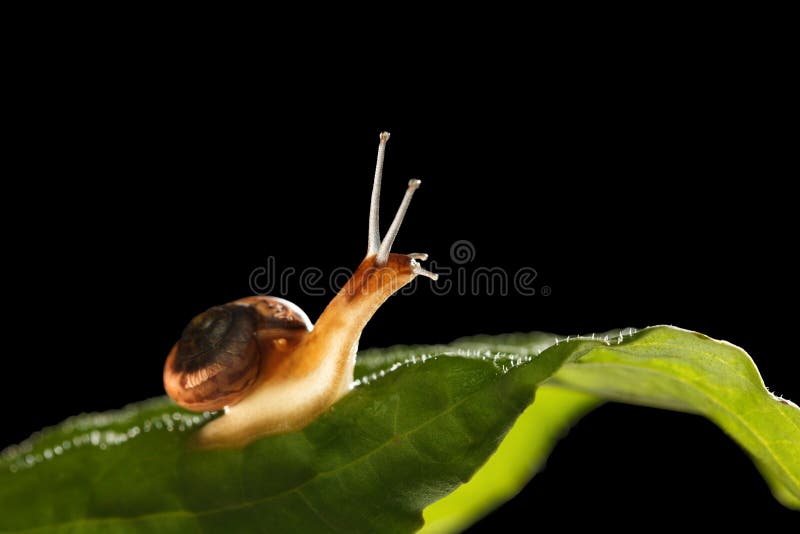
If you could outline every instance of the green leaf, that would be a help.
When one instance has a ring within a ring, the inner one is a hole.
[[[566,338],[560,338],[559,343],[571,345],[574,353],[548,383],[589,393],[603,399],[699,414],[713,421],[748,452],[779,501],[789,508],[800,509],[800,409],[791,401],[775,396],[767,390],[754,362],[744,350],[727,342],[715,340],[702,334],[668,326],[660,326],[641,330],[635,334],[632,329],[618,330],[588,337]],[[525,354],[538,351],[546,341],[541,333],[496,336],[478,336],[457,342],[458,346]]]
[[[544,334],[470,338],[448,346],[395,348],[361,353],[357,370],[360,385],[310,426],[298,432],[265,438],[239,450],[197,451],[186,447],[188,436],[215,414],[190,414],[159,398],[120,411],[76,417],[3,452],[0,458],[0,530],[39,532],[158,532],[263,530],[284,531],[411,532],[423,526],[422,510],[433,532],[460,528],[517,491],[541,463],[558,434],[596,402],[593,396],[702,413],[717,423],[752,455],[785,504],[797,504],[800,493],[800,412],[797,407],[768,393],[749,357],[738,348],[672,327],[656,327],[625,336],[619,333],[605,339],[572,338],[568,341]],[[498,444],[530,403],[539,384],[549,378],[556,387],[547,386],[495,454]],[[435,505],[427,507],[460,486],[459,490]]]
[[[643,330],[638,336],[634,351],[625,345],[594,349],[560,370],[555,379],[558,383],[592,393],[606,399],[701,414],[715,423],[742,446],[751,456],[772,488],[774,496],[788,507],[800,508],[800,411],[795,404],[769,393],[752,359],[740,348],[728,343],[714,340],[702,334],[664,327]]]

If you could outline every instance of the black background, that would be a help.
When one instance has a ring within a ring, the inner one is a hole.
[[[164,358],[190,318],[209,307],[251,294],[249,274],[273,255],[279,267],[355,268],[366,248],[368,205],[378,131],[391,130],[384,185],[384,230],[410,176],[424,179],[394,248],[399,252],[425,251],[441,265],[450,265],[450,246],[459,239],[473,243],[477,254],[470,266],[533,267],[538,273],[534,288],[550,287],[550,296],[433,295],[424,279],[415,295],[394,297],[379,311],[363,334],[361,347],[448,341],[461,335],[537,330],[571,334],[668,323],[732,341],[751,352],[772,391],[800,400],[796,356],[786,338],[795,332],[794,202],[782,184],[792,176],[783,165],[794,147],[782,129],[788,97],[780,75],[754,64],[729,70],[701,66],[687,71],[587,72],[568,78],[545,76],[506,81],[485,91],[476,79],[446,90],[421,84],[398,96],[372,86],[340,98],[337,77],[297,90],[255,75],[189,82],[168,69],[55,74],[33,90],[23,110],[31,116],[15,137],[25,162],[20,174],[23,193],[3,200],[25,210],[7,232],[7,290],[23,294],[8,301],[7,336],[24,341],[21,352],[5,359],[0,399],[6,407],[4,445],[79,412],[109,409],[162,393],[161,374]],[[558,444],[546,467],[518,497],[473,527],[476,532],[495,530],[502,521],[561,521],[578,511],[599,527],[637,527],[629,507],[662,522],[735,523],[747,515],[767,527],[791,516],[772,497],[747,456],[715,426],[700,417],[611,404],[586,417]],[[286,295],[315,319],[330,297],[303,296],[295,278]]]

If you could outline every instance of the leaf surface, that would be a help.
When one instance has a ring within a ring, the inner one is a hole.
[[[217,415],[187,413],[161,397],[119,411],[75,417],[0,454],[0,530],[39,532],[228,532],[232,531],[411,532],[423,527],[423,509],[429,533],[460,529],[518,491],[539,467],[555,441],[572,422],[604,398],[698,413],[708,416],[749,452],[784,504],[797,507],[800,497],[800,409],[768,392],[748,355],[734,346],[669,326],[565,340],[544,333],[466,338],[449,345],[364,351],[359,356],[357,388],[303,431],[265,438],[237,450],[197,451],[185,446],[191,433]],[[530,409],[538,385],[549,380]],[[496,449],[513,425],[507,440]]]

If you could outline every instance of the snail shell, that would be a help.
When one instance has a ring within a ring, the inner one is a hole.
[[[168,356],[164,369],[164,382],[167,393],[180,405],[193,411],[216,410],[233,405],[243,398],[264,373],[266,361],[277,352],[290,352],[313,327],[305,312],[291,302],[275,297],[259,296],[246,298],[211,308],[195,317],[188,325]]]

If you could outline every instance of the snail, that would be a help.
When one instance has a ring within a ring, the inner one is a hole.
[[[250,296],[203,312],[191,321],[167,357],[163,376],[166,393],[179,405],[193,411],[225,410],[225,414],[202,427],[194,438],[197,445],[204,448],[242,446],[259,437],[297,430],[305,426],[330,407],[351,389],[357,348],[362,331],[377,309],[394,293],[420,275],[436,280],[437,275],[426,270],[419,264],[428,258],[424,253],[401,254],[391,253],[392,246],[420,180],[410,180],[405,195],[385,237],[381,241],[379,229],[379,205],[384,156],[389,133],[383,132],[380,137],[370,208],[367,255],[349,280],[330,302],[314,325],[299,307],[284,299],[270,296]]]

